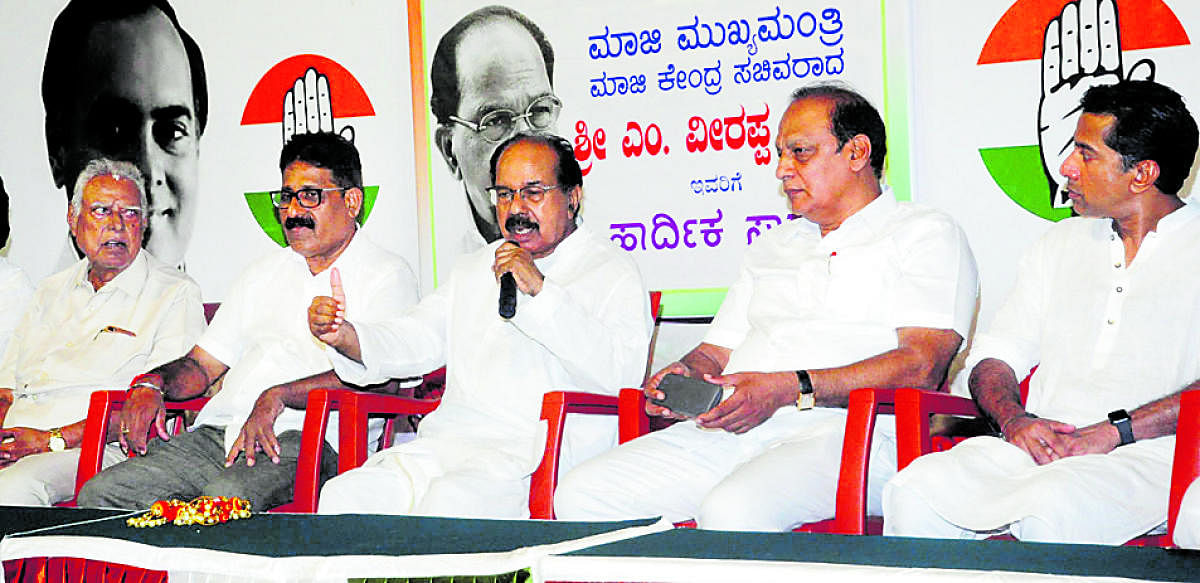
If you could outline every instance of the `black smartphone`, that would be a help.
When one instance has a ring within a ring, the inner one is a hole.
[[[665,394],[665,399],[651,399],[651,402],[659,406],[665,407],[673,412],[689,417],[695,417],[708,411],[714,407],[720,402],[724,389],[719,385],[702,380],[675,374],[667,374],[658,385],[658,390]]]

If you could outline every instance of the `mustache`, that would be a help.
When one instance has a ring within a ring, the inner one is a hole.
[[[290,229],[298,227],[305,227],[311,229],[315,229],[315,221],[311,216],[299,216],[289,217],[285,219],[284,224],[285,229],[291,230]]]
[[[538,229],[540,225],[525,214],[515,214],[508,217],[505,222],[505,229],[511,231],[520,228]]]

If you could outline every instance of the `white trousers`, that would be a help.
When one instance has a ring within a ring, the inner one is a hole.
[[[833,517],[846,415],[845,410],[821,408],[803,412],[790,408],[781,410],[761,425],[742,435],[700,428],[688,420],[641,437],[579,465],[562,479],[555,494],[556,517],[566,520],[613,520],[660,516],[676,522],[694,517],[701,528],[728,530],[785,531],[797,525]],[[882,414],[878,419],[872,446],[868,484],[868,510],[879,513],[881,486],[896,472],[894,417]]]
[[[78,465],[81,451],[78,447],[60,452],[49,452],[25,456],[9,467],[0,470],[0,505],[47,506],[73,498]],[[111,444],[104,449],[102,468],[106,468],[121,461],[126,458],[117,445]]]
[[[531,468],[530,461],[489,447],[484,443],[418,437],[412,441],[394,446],[371,456],[363,466],[330,479],[321,490],[318,510],[321,514],[404,514],[477,518],[527,518]]]
[[[984,436],[968,440],[947,451],[922,456],[896,475],[883,489],[884,535],[942,538],[980,538],[1006,532],[1023,541],[1100,544],[1116,545],[1160,527],[1165,520],[1175,436],[1146,440],[1118,448],[1109,453],[1067,457],[1039,467],[1025,451],[996,437]]]
[[[1174,533],[1174,543],[1182,548],[1200,549],[1200,485],[1200,480],[1196,480],[1188,488],[1182,500]]]

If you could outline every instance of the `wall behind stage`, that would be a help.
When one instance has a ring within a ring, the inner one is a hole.
[[[638,259],[650,288],[717,291],[731,283],[748,240],[787,216],[774,174],[776,129],[788,92],[807,81],[842,78],[860,89],[885,112],[891,136],[888,177],[898,190],[953,213],[970,237],[982,274],[981,320],[985,326],[1015,277],[1017,258],[1064,210],[1054,208],[1038,148],[1043,33],[1067,0],[837,0],[788,2],[552,2],[540,0],[513,0],[510,4],[543,28],[558,57],[553,90],[565,103],[556,130],[573,142],[588,172],[583,216],[591,228],[614,238]],[[206,300],[220,300],[240,268],[275,245],[250,212],[246,194],[277,188],[285,74],[267,75],[303,63],[330,63],[334,130],[353,125],[368,184],[380,188],[364,232],[419,267],[425,292],[447,276],[455,247],[472,229],[462,185],[451,175],[432,138],[437,128],[429,113],[429,64],[436,43],[455,21],[484,2],[411,0],[413,36],[409,37],[409,7],[389,0],[362,0],[336,4],[299,0],[286,6],[261,1],[177,0],[179,19],[203,49],[209,80],[210,121],[200,147],[200,193],[196,225],[185,255],[187,270],[202,284]],[[64,0],[19,0],[0,3],[0,75],[6,82],[6,98],[0,101],[0,172],[12,199],[13,236],[9,257],[38,279],[57,269],[66,246],[66,195],[53,187],[47,161],[39,87],[49,29]],[[1200,79],[1188,73],[1199,55],[1191,41],[1200,22],[1200,4],[1178,0],[1119,0],[1121,75],[1131,74],[1139,60],[1152,60],[1156,78],[1180,90],[1195,110],[1200,108]],[[249,109],[272,112],[272,99],[280,103],[275,121],[243,122]],[[339,108],[350,87],[369,103]],[[264,102],[249,108],[252,93],[261,85]],[[418,49],[416,70],[410,66],[410,46]],[[699,313],[716,306],[699,302]]]
[[[172,3],[181,23],[201,47],[208,79],[209,121],[200,142],[198,191],[195,224],[183,259],[187,272],[200,283],[206,301],[221,301],[234,278],[248,263],[277,246],[257,220],[249,205],[252,200],[268,227],[273,220],[265,194],[251,195],[280,187],[278,159],[283,140],[283,102],[286,91],[312,65],[330,80],[333,131],[352,126],[363,164],[364,183],[378,190],[363,231],[376,242],[404,257],[416,270],[420,264],[418,248],[411,99],[405,4],[382,0],[338,3],[301,0],[288,3],[178,0]],[[47,158],[40,84],[50,29],[65,1],[21,0],[0,5],[0,78],[6,79],[6,98],[0,102],[0,170],[12,202],[12,242],[8,256],[36,280],[62,268],[67,248],[66,193],[54,187]]]

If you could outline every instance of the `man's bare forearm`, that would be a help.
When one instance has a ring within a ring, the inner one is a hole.
[[[1136,440],[1148,439],[1175,434],[1179,415],[1182,390],[1172,394],[1143,405],[1130,412],[1133,434]],[[1200,381],[1195,381],[1183,390],[1200,389]]]
[[[946,370],[961,341],[961,337],[952,330],[906,328],[898,330],[899,347],[853,363],[838,367],[808,370],[817,405],[829,407],[847,407],[850,392],[859,388],[899,388],[910,387],[928,390],[936,390],[945,376]]]
[[[969,381],[969,389],[978,407],[996,423],[997,427],[1002,427],[1009,421],[1027,413],[1021,401],[1019,385],[1014,372],[1009,365],[1000,360],[988,358],[981,361],[971,370]]]
[[[345,385],[337,376],[332,369],[321,373],[272,387],[267,391],[273,391],[282,401],[285,406],[295,409],[306,409],[307,395],[311,390],[326,388],[354,388]]]
[[[161,375],[164,381],[163,392],[166,397],[171,400],[185,400],[201,396],[210,385],[218,379],[210,379],[201,365],[190,356],[185,356],[153,369],[150,373]]]

